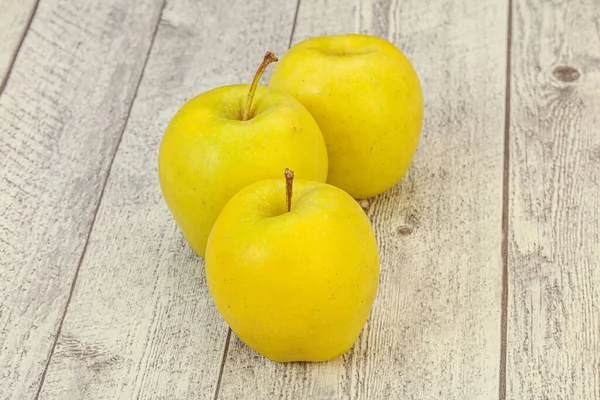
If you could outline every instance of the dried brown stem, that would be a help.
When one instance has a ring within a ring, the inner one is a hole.
[[[286,168],[284,173],[286,181],[286,197],[287,211],[290,212],[291,210],[292,193],[292,189],[294,177],[294,173],[293,171]]]
[[[277,62],[278,60],[274,53],[267,51],[262,62],[259,67],[255,75],[250,87],[247,98],[243,113],[242,120],[247,121],[250,117],[252,102],[259,82],[268,65],[274,62]]]

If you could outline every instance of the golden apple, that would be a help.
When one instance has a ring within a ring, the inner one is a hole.
[[[284,179],[263,180],[244,188],[227,203],[217,220],[208,240],[206,259],[206,274],[210,292],[220,313],[239,338],[257,352],[275,361],[323,361],[333,359],[347,351],[357,339],[367,319],[377,291],[379,274],[378,250],[369,220],[355,200],[341,189],[327,184],[299,179],[295,182],[292,196],[291,177],[287,175],[287,197]]]
[[[272,53],[268,53],[251,85],[232,85],[211,90],[192,99],[179,110],[168,125],[160,146],[158,161],[159,180],[164,198],[178,225],[190,245],[200,256],[204,256],[206,244],[210,231],[221,209],[233,195],[248,184],[261,180],[278,176],[287,165],[295,169],[299,177],[324,182],[327,176],[328,164],[325,144],[318,126],[308,111],[290,95],[258,85],[258,81],[268,63],[277,60]]]
[[[311,38],[296,45],[283,56],[274,70],[269,86],[291,94],[309,110],[317,122],[324,136],[329,157],[329,174],[327,182],[343,189],[356,198],[367,198],[379,194],[395,185],[403,176],[409,167],[419,142],[423,116],[423,100],[419,79],[409,61],[397,47],[383,39],[366,35],[351,34],[346,35]]]

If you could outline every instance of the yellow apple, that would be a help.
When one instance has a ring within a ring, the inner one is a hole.
[[[266,180],[254,183],[240,191],[229,201],[216,221],[208,242],[206,258],[206,274],[210,292],[220,313],[239,338],[257,352],[274,361],[323,361],[333,359],[347,351],[357,339],[367,319],[377,291],[379,274],[379,262],[377,246],[370,222],[357,202],[341,189],[327,184],[299,179],[295,182],[292,195],[291,183],[292,177],[288,175],[286,197],[286,182],[282,179]]]
[[[187,102],[175,115],[165,131],[159,151],[158,164],[159,179],[164,198],[178,225],[190,245],[200,256],[204,256],[206,244],[210,231],[219,213],[228,200],[241,189],[251,183],[264,179],[277,177],[286,166],[294,167],[299,177],[323,182],[327,179],[328,162],[324,140],[318,126],[308,111],[290,95],[257,84],[268,63],[277,60],[272,53],[268,52],[251,85],[235,85],[217,88],[200,95]]]
[[[419,79],[408,59],[394,45],[383,39],[366,35],[351,34],[346,35],[311,38],[292,47],[282,58],[274,70],[269,86],[291,94],[309,110],[317,122],[324,136],[329,157],[329,174],[327,182],[343,189],[356,198],[367,198],[379,194],[395,185],[403,176],[409,167],[419,142],[423,116],[423,100]]]

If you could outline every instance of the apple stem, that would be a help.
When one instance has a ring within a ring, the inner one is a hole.
[[[286,168],[284,173],[286,181],[286,197],[287,211],[289,212],[291,211],[292,189],[293,182],[294,178],[294,172],[291,170]]]
[[[245,121],[249,119],[253,99],[259,82],[268,65],[274,62],[278,62],[278,59],[273,52],[267,51],[262,62],[259,67],[255,75],[250,87],[247,98],[243,113],[242,120]]]

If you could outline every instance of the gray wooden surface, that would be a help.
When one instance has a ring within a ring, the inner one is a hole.
[[[7,76],[6,84],[0,95],[0,235],[0,397],[10,399],[35,398],[40,388],[58,337],[85,250],[112,160],[128,116],[163,4],[150,0],[135,2],[83,0],[79,1],[41,0]],[[31,3],[11,0],[11,10],[20,7],[31,8]]]
[[[0,0],[0,345],[0,399],[244,399],[600,399],[600,3],[596,0],[549,1],[515,0],[292,0],[288,1],[106,0]],[[202,260],[195,256],[182,237],[161,198],[156,169],[157,150],[166,124],[183,102],[208,89],[230,83],[249,82],[265,50],[283,54],[290,45],[310,36],[352,32],[368,33],[389,39],[408,55],[422,79],[425,101],[423,136],[410,172],[396,188],[362,204],[374,224],[382,260],[380,288],[370,319],[352,351],[329,363],[275,364],[255,354],[232,334],[209,298]]]
[[[510,97],[511,111],[508,158],[510,174],[508,190],[508,277],[507,394],[514,399],[538,398],[559,399],[600,399],[600,3],[596,0],[573,2],[537,2],[514,0]]]

